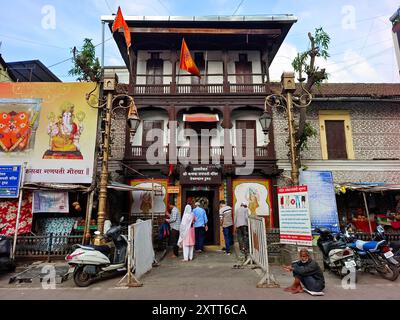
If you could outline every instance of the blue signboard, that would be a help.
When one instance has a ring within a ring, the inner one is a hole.
[[[21,165],[7,165],[9,166],[0,165],[0,198],[18,198],[19,194],[21,174]]]
[[[300,175],[300,185],[308,185],[309,205],[312,229],[324,227],[327,228],[336,233],[340,231],[339,221],[337,208],[336,197],[334,188],[332,172],[326,171],[302,171]]]

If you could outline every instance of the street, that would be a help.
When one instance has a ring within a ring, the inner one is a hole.
[[[90,300],[95,298],[102,300],[249,300],[359,300],[371,299],[386,300],[400,298],[400,279],[394,282],[387,281],[376,275],[359,273],[355,291],[341,288],[341,280],[329,272],[325,272],[326,285],[325,296],[314,297],[304,293],[294,295],[283,291],[284,288],[290,285],[292,278],[278,266],[271,266],[272,273],[280,284],[280,288],[256,288],[257,283],[261,277],[256,270],[248,269],[233,269],[232,266],[237,263],[235,255],[227,256],[220,252],[206,252],[197,257],[193,262],[185,263],[179,259],[167,257],[161,261],[160,266],[155,268],[141,279],[144,287],[136,288],[119,287],[118,283],[121,277],[106,280],[98,282],[87,288],[76,288],[72,279],[57,285],[55,289],[43,289],[41,284],[8,284],[10,275],[4,275],[0,277],[0,300]]]

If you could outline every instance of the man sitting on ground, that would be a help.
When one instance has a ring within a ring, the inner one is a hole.
[[[290,292],[294,294],[303,292],[302,284],[306,290],[312,293],[319,293],[321,294],[325,287],[325,283],[324,276],[321,269],[316,261],[312,260],[307,249],[301,249],[299,254],[300,256],[300,260],[293,263],[292,266],[284,266],[284,269],[289,272],[293,272],[294,280],[293,284],[289,287],[284,290]]]

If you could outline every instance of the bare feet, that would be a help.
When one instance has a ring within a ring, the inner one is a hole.
[[[183,259],[183,260],[180,261],[182,262],[189,262],[189,260],[187,260]]]
[[[292,295],[293,294],[303,293],[305,291],[300,287],[296,288],[296,289],[292,291]]]

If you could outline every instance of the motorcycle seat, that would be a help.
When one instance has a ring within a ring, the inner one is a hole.
[[[368,251],[375,252],[373,251],[378,251],[379,246],[385,242],[385,240],[379,241],[380,242],[374,241],[367,241],[357,240],[355,243],[355,247],[359,250]]]

